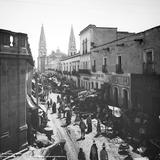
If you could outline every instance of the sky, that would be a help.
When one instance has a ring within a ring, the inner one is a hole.
[[[98,27],[117,27],[119,31],[140,32],[156,26],[160,25],[160,0],[0,0],[0,28],[9,30],[28,34],[29,41],[33,57],[35,61],[37,61],[38,53],[38,47],[40,35],[41,26],[43,23],[46,40],[47,48],[47,55],[49,55],[52,50],[56,50],[58,48],[63,52],[67,54],[71,25],[73,25],[74,32],[76,41],[77,50],[79,50],[80,43],[80,39],[79,35],[80,31],[90,24],[94,24]]]

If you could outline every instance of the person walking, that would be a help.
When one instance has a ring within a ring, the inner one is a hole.
[[[85,132],[86,126],[82,118],[81,117],[79,125],[81,132],[81,139],[84,140],[85,138]]]
[[[97,119],[97,133],[96,137],[98,137],[101,133],[101,128],[100,119]]]
[[[56,104],[55,101],[52,105],[52,113],[56,113]]]
[[[87,124],[87,133],[93,132],[92,131],[92,121],[91,116],[90,114],[87,118],[86,122]]]
[[[71,123],[71,110],[68,110],[67,113],[66,121],[66,125],[72,124]]]
[[[97,146],[95,142],[95,140],[93,140],[93,143],[90,150],[90,160],[98,160],[98,150]]]
[[[106,150],[105,143],[103,143],[102,146],[102,148],[100,152],[100,160],[108,160],[108,154]]]
[[[84,153],[82,148],[80,148],[79,151],[78,156],[78,160],[86,160],[85,153]]]

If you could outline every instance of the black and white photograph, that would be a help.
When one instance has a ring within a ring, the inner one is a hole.
[[[0,0],[0,160],[160,160],[160,0]]]

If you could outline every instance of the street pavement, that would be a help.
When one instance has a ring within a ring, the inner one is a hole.
[[[106,146],[106,150],[108,151],[109,157],[110,160],[122,160],[126,157],[118,154],[118,152],[119,144],[112,141],[112,142],[107,138],[103,136],[99,136],[98,138],[93,137],[96,135],[96,120],[92,120],[93,125],[93,129],[92,133],[85,135],[86,139],[82,141],[77,141],[78,138],[80,138],[80,130],[78,125],[74,125],[74,122],[75,116],[72,116],[72,122],[69,126],[65,127],[61,127],[61,125],[64,125],[65,121],[65,119],[57,119],[57,114],[50,114],[49,112],[48,116],[52,121],[53,132],[57,132],[57,136],[58,134],[59,138],[66,139],[66,148],[68,156],[68,160],[77,160],[78,155],[78,151],[80,147],[82,147],[86,155],[86,159],[89,160],[90,149],[94,138],[94,141],[95,139],[98,149],[98,153],[99,153],[102,147],[103,142],[105,142]],[[52,98],[52,100],[56,102],[58,94],[51,93],[48,98]],[[135,153],[131,152],[132,157],[136,158],[140,158],[141,156]],[[132,150],[132,148],[129,149]],[[103,125],[102,128],[104,127]]]
[[[57,114],[51,114],[51,112],[48,112],[48,117],[50,120],[51,125],[53,129],[53,133],[54,133],[58,136],[59,140],[61,139],[65,139],[66,141],[66,143],[65,148],[67,152],[67,156],[68,160],[77,160],[78,158],[77,159],[78,155],[78,149],[72,141],[73,140],[69,137],[67,132],[65,128],[60,126],[62,125],[62,124],[60,120],[58,119],[57,118]],[[56,102],[57,98],[57,95],[59,94],[55,94],[51,93],[49,96],[50,99],[51,97],[53,101]]]

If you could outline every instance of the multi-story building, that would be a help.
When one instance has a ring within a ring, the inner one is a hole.
[[[22,33],[18,33],[6,30],[1,29],[0,32],[0,153],[10,150],[14,151],[18,151],[22,147],[27,144],[27,122],[26,110],[27,104],[26,97],[31,94],[31,85],[32,73],[34,64],[28,41],[27,34]]]
[[[94,65],[96,60],[96,65],[95,70],[98,72],[103,72],[107,78],[103,80],[110,85],[109,89],[107,92],[108,98],[113,105],[123,107],[127,109],[140,108],[145,112],[155,114],[160,114],[159,103],[160,105],[160,85],[159,81],[160,77],[160,60],[159,62],[160,56],[160,38],[159,40],[160,32],[160,26],[155,27],[139,33],[130,35],[119,39],[102,45],[97,46],[91,50],[92,54],[92,59],[91,63]]]
[[[44,28],[42,24],[40,38],[39,43],[38,58],[38,62],[37,60],[38,64],[38,72],[43,73],[45,72],[45,68],[46,58],[47,53],[46,44],[46,40],[44,32]]]
[[[68,52],[68,56],[62,59],[61,61],[63,76],[64,76],[74,84],[74,86],[79,87],[80,85],[79,72],[80,54],[78,53],[77,52],[75,38],[73,30],[73,27],[71,27],[70,37],[69,39]]]
[[[101,88],[101,86],[104,82],[104,74],[100,72],[95,73],[96,71],[96,59],[94,60],[92,64],[91,63],[91,58],[92,52],[91,54],[91,49],[96,47],[97,46],[117,40],[117,38],[121,38],[127,35],[129,35],[132,33],[124,32],[117,32],[117,28],[101,27],[97,27],[94,25],[88,25],[87,27],[83,29],[80,33],[80,55],[81,53],[80,60],[80,71],[79,69],[80,75],[81,87],[83,87],[87,89],[96,88]]]

